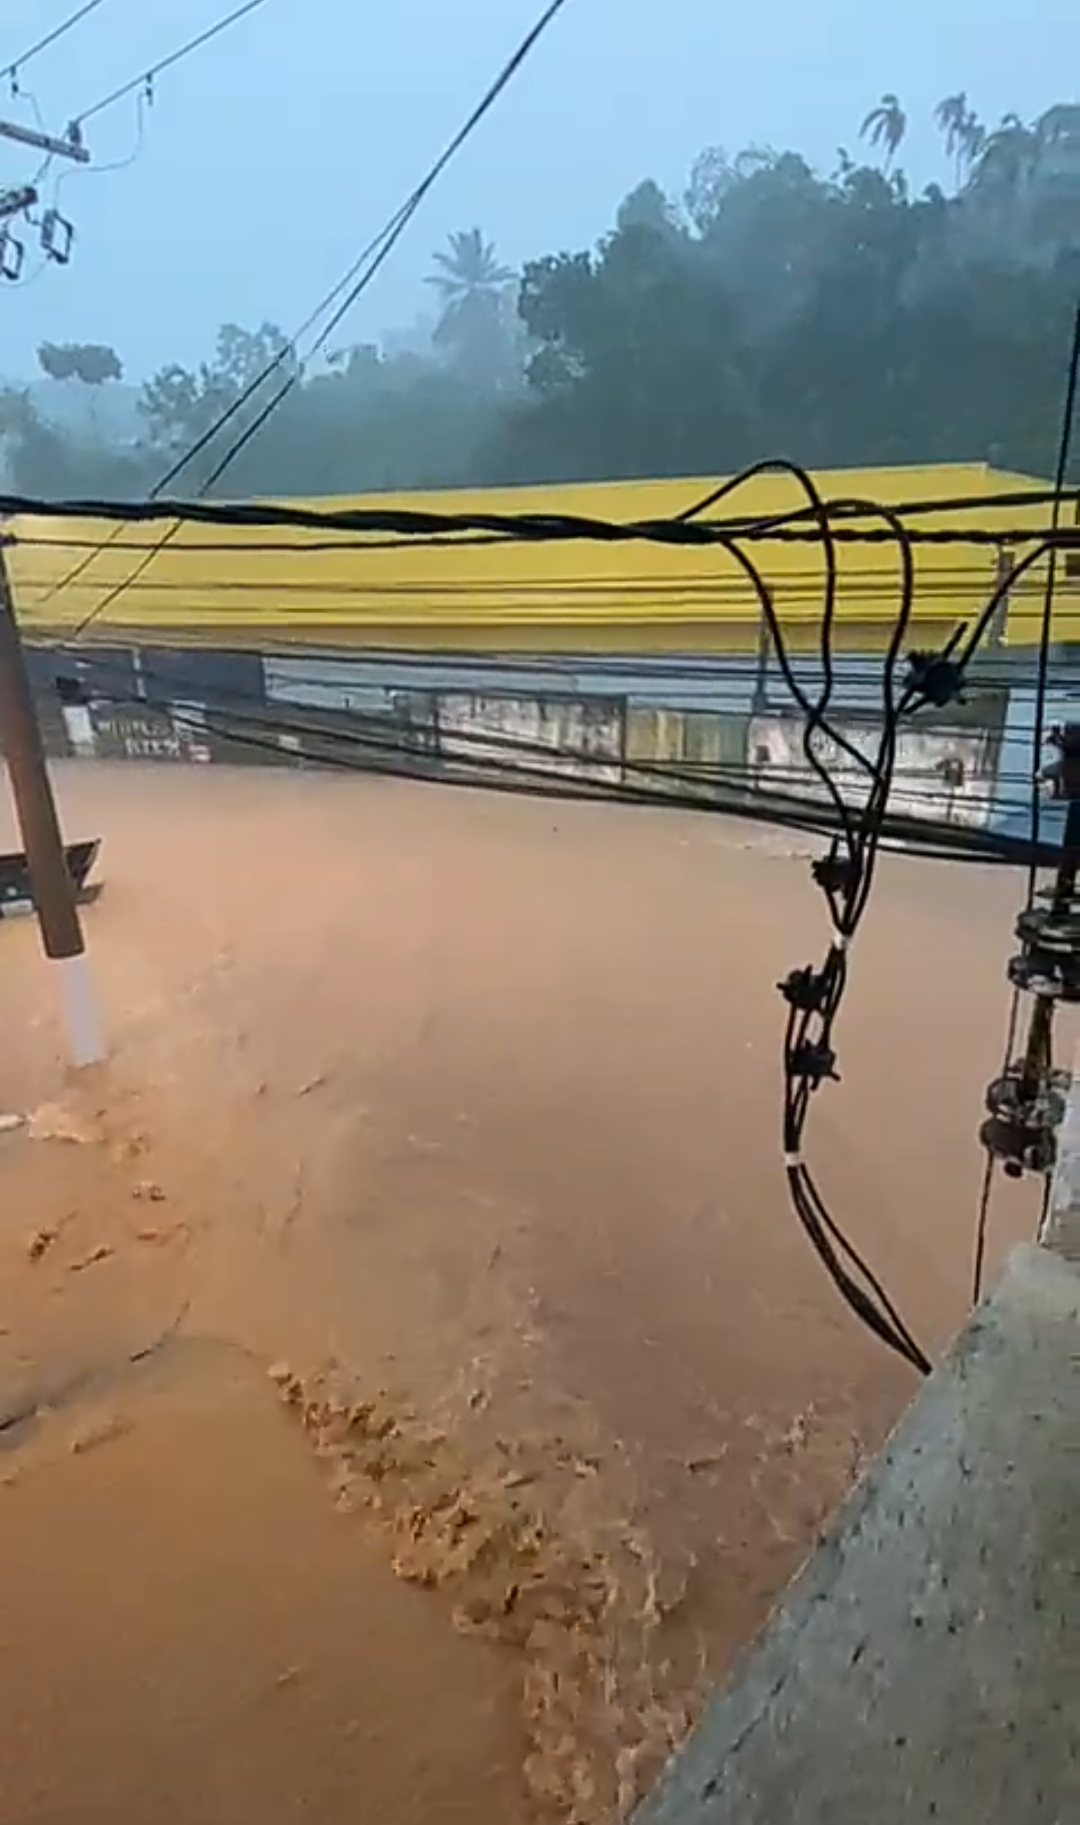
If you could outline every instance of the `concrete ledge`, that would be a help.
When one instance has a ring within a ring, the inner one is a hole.
[[[1062,1825],[1080,1818],[1080,1270],[1044,1248],[1017,1249],[996,1294],[978,1312],[775,1615],[728,1689],[718,1696],[634,1825],[886,1825],[934,1819],[940,1825]]]
[[[1075,1262],[1080,1263],[1080,1047],[1078,1047],[1072,1075],[1073,1090],[1068,1099],[1065,1117],[1057,1137],[1057,1163],[1044,1226],[1040,1239],[1045,1246]]]

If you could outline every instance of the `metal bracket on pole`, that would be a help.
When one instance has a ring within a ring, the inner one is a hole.
[[[35,205],[38,200],[38,191],[31,184],[0,191],[0,221],[16,216]]]
[[[1015,932],[1021,948],[1010,961],[1007,974],[1014,989],[1033,997],[1023,1051],[986,1090],[987,1117],[979,1133],[983,1144],[1011,1178],[1030,1172],[1049,1177],[1055,1168],[1060,1130],[1072,1081],[1070,1073],[1055,1066],[1053,1054],[1054,1013],[1059,1004],[1080,1005],[1080,722],[1055,731],[1051,738],[1058,757],[1043,773],[1044,781],[1067,807],[1061,860],[1054,878],[1018,916]]]
[[[19,124],[0,119],[0,137],[54,156],[67,157],[80,164],[89,164],[91,155],[82,141],[78,127],[73,123],[65,136],[61,137],[44,133]]]

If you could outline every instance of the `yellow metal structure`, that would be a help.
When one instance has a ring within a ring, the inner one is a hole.
[[[334,538],[302,531],[253,531],[169,523],[127,523],[17,518],[10,566],[20,620],[31,641],[65,640],[78,628],[97,642],[269,649],[300,646],[495,652],[746,652],[758,644],[762,619],[755,591],[734,557],[721,549],[587,541],[456,546]],[[496,513],[567,513],[625,522],[678,516],[715,488],[715,477],[323,500],[310,506]],[[913,632],[930,646],[979,613],[994,589],[1000,559],[993,544],[919,546]],[[1048,484],[976,464],[822,472],[815,479],[825,499],[859,499],[897,506],[920,500],[1046,489]],[[834,644],[861,652],[883,646],[894,623],[900,595],[897,552],[887,544],[841,544]],[[823,601],[824,560],[820,544],[772,540],[746,547],[769,585],[782,626],[794,651],[816,646]],[[716,511],[727,517],[775,514],[806,504],[791,478],[766,474],[743,484]],[[1045,526],[1048,508],[1023,505],[917,517],[914,526],[959,526],[993,534]],[[1042,563],[1017,588],[999,635],[1011,646],[1037,639],[1045,571]],[[1067,585],[1059,594],[1054,640],[1080,639],[1080,589]]]

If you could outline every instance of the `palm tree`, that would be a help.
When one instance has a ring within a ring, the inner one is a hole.
[[[433,257],[438,270],[426,280],[440,294],[442,309],[436,333],[437,340],[452,343],[461,333],[484,321],[491,323],[501,316],[508,289],[515,277],[513,270],[499,262],[494,244],[486,242],[480,228],[450,234],[449,250],[436,252]]]
[[[955,180],[957,191],[962,187],[965,168],[969,170],[982,151],[986,138],[985,130],[968,104],[966,92],[962,91],[943,99],[935,110],[935,119],[945,138],[947,155],[955,160]]]
[[[978,159],[977,175],[980,182],[1008,192],[1014,191],[1036,160],[1040,147],[1040,137],[1036,130],[1026,127],[1018,115],[1011,113],[1004,115],[998,128],[983,138]]]
[[[882,96],[878,106],[869,112],[860,129],[860,137],[869,139],[872,145],[885,147],[885,169],[888,170],[905,136],[907,125],[907,116],[895,94],[887,93]]]
[[[974,119],[967,103],[967,91],[959,88],[955,95],[947,95],[934,109],[934,118],[945,135],[945,157],[956,160],[956,188],[960,189],[963,178],[963,162],[967,156],[967,136],[969,132],[969,120]]]

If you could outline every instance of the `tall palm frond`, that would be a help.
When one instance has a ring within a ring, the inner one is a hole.
[[[860,129],[860,137],[868,139],[873,146],[884,146],[886,167],[892,162],[905,136],[907,127],[907,116],[897,96],[891,92],[882,96],[878,105],[868,113]]]

